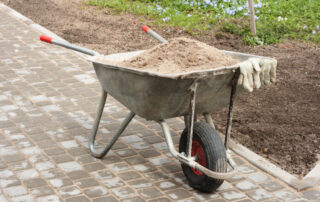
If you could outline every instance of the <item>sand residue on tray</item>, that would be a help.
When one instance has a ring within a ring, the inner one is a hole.
[[[227,55],[222,52],[214,47],[198,41],[183,37],[175,38],[169,40],[165,43],[160,44],[134,57],[124,61],[118,63],[119,66],[135,68],[165,74],[170,74],[186,72],[190,71],[199,70],[209,69],[217,67],[233,65],[237,63],[238,61]]]

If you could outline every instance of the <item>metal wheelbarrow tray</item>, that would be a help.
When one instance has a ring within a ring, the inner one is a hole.
[[[228,141],[231,130],[233,102],[236,94],[242,90],[237,88],[237,82],[240,73],[238,65],[215,68],[171,75],[155,73],[131,68],[117,66],[101,62],[101,57],[107,60],[121,60],[130,58],[142,52],[140,51],[102,56],[88,50],[74,46],[70,44],[63,44],[63,46],[69,48],[92,55],[88,60],[92,62],[98,79],[102,88],[102,93],[89,142],[89,147],[92,155],[98,158],[104,157],[133,118],[136,115],[146,119],[158,122],[163,130],[168,148],[171,154],[182,163],[183,170],[191,186],[204,192],[210,192],[216,189],[222,184],[223,180],[231,177],[237,173],[236,165],[232,159],[228,147]],[[108,93],[129,109],[129,113],[103,150],[98,151],[94,148],[95,141],[101,118],[107,97]],[[166,119],[180,116],[184,116],[186,128],[182,134],[180,140],[179,151],[175,149]],[[229,105],[229,109],[224,146],[216,130],[210,114]],[[241,61],[243,61],[251,57],[266,58],[258,56],[228,51],[223,52]],[[197,115],[203,114],[207,123],[197,122]],[[227,171],[227,162],[232,167]],[[210,161],[215,161],[213,162],[210,167]]]

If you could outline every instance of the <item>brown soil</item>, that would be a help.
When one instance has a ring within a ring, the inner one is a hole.
[[[233,138],[290,172],[297,175],[305,175],[315,164],[320,151],[320,49],[315,45],[291,41],[275,45],[250,47],[243,44],[239,38],[221,34],[216,38],[214,30],[193,37],[218,48],[274,57],[278,60],[277,83],[268,87],[263,88],[252,93],[243,93],[236,101],[234,115]],[[107,9],[97,10],[96,8],[83,6],[80,0],[14,0],[10,1],[0,0],[40,24],[56,33],[70,42],[84,46],[105,54],[150,48],[157,42],[149,36],[145,35],[140,29],[139,17],[126,14],[122,15],[113,13]],[[189,36],[184,31],[174,28],[156,28],[152,28],[167,39],[180,36]],[[219,130],[224,131],[226,116],[226,108],[213,115]]]
[[[146,70],[153,72],[165,74],[171,74],[187,72],[197,70],[201,70],[219,67],[224,66],[230,66],[236,64],[238,61],[220,51],[216,48],[208,45],[202,42],[184,37],[179,37],[170,39],[166,43],[159,44],[134,57],[128,60],[119,63],[120,66],[129,67]]]

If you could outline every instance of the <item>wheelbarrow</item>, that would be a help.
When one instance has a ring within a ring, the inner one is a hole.
[[[240,74],[239,65],[227,66],[170,75],[151,72],[138,69],[123,67],[107,63],[102,61],[117,59],[127,59],[136,55],[143,51],[140,51],[103,56],[91,50],[60,41],[58,41],[46,36],[41,36],[40,40],[61,46],[90,55],[89,61],[92,62],[95,71],[102,88],[101,98],[98,107],[97,112],[89,142],[89,147],[92,155],[97,158],[103,158],[108,152],[128,125],[135,115],[158,122],[161,127],[165,137],[168,148],[173,157],[177,159],[181,162],[182,169],[190,186],[203,192],[211,192],[215,190],[222,184],[224,180],[230,178],[236,174],[237,170],[237,166],[231,157],[231,153],[228,146],[228,140],[230,135],[232,122],[232,111],[235,95],[242,90],[237,90],[237,82]],[[104,149],[98,151],[94,146],[97,133],[108,93],[118,101],[131,110]],[[179,145],[179,152],[175,149],[169,128],[165,119],[184,116],[185,128],[181,135]],[[214,125],[212,118],[210,114],[229,105],[227,124],[224,144],[222,141]],[[263,57],[228,51],[222,51],[226,54],[241,61],[243,61],[251,57],[266,58]],[[158,35],[148,28],[144,27],[145,31],[154,35],[156,39]],[[203,115],[206,122],[197,121],[197,115]],[[164,38],[158,38],[159,41],[164,42]]]

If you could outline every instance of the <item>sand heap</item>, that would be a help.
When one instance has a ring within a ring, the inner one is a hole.
[[[185,72],[197,70],[209,69],[217,67],[232,65],[236,64],[238,61],[227,55],[222,52],[216,48],[208,45],[204,43],[194,40],[187,38],[182,37],[178,38],[174,38],[169,40],[165,43],[160,44],[152,48],[147,50],[140,54],[134,57],[119,63],[117,65],[125,67],[137,68],[138,69],[165,74],[172,74]]]

